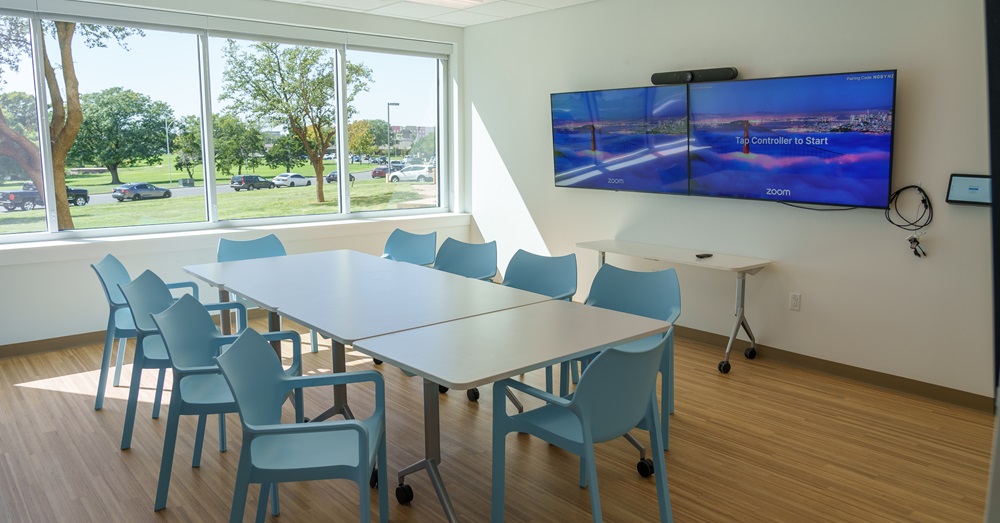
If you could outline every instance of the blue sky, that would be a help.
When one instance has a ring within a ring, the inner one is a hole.
[[[168,103],[178,117],[191,114],[200,114],[200,96],[197,39],[195,35],[145,30],[145,37],[131,36],[126,40],[129,51],[111,42],[106,48],[87,49],[80,38],[74,39],[74,57],[81,93],[97,92],[112,87],[121,87],[145,94],[156,100]],[[373,81],[370,92],[358,94],[354,104],[358,111],[356,119],[386,119],[386,102],[399,102],[392,109],[391,122],[395,125],[436,126],[436,60],[426,58],[383,54],[348,50],[348,60],[361,62],[373,70]],[[212,78],[213,111],[218,112],[222,108],[217,99],[221,91],[224,62],[221,51],[224,40],[210,39],[210,66]],[[6,84],[0,90],[34,92],[30,65],[26,60],[18,74],[5,74]],[[51,50],[56,44],[46,42]]]

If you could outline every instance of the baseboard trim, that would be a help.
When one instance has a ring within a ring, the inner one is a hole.
[[[773,360],[806,369],[820,372],[894,390],[986,412],[994,412],[994,402],[993,398],[866,369],[829,361],[776,348],[757,344],[757,358]],[[677,336],[717,347],[723,351],[729,341],[727,336],[707,332],[675,325]],[[734,347],[730,360],[737,358],[743,359],[742,346],[738,350]]]

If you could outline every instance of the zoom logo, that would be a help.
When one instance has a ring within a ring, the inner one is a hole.
[[[766,188],[766,196],[780,196],[784,197],[786,196],[790,197],[792,194],[790,189],[786,189]]]
[[[623,185],[625,182],[623,178],[608,178],[608,181],[607,179],[609,185]]]

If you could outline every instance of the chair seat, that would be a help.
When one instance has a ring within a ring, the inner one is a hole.
[[[308,478],[308,471],[340,467],[350,468],[358,466],[358,456],[348,453],[332,452],[333,449],[349,449],[358,447],[358,434],[350,429],[341,431],[297,433],[259,436],[252,441],[252,464],[255,469],[267,472],[271,475],[285,471],[292,473],[290,480],[304,475]],[[376,420],[369,418],[359,421],[367,427],[369,442],[369,451],[368,462],[373,464],[379,443],[379,432]]]
[[[230,388],[221,374],[187,375],[180,380],[180,390],[185,406],[208,406],[212,407],[211,413],[224,412],[236,412],[237,408]]]
[[[557,446],[565,448],[578,448],[583,446],[583,433],[580,421],[572,412],[565,408],[553,405],[544,405],[544,406],[519,414],[514,415],[510,417],[510,424],[523,428],[523,432],[531,434]]]

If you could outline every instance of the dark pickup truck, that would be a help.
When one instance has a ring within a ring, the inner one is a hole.
[[[26,210],[31,210],[37,207],[44,207],[44,199],[40,193],[36,190],[33,182],[26,182],[20,191],[0,191],[0,203],[7,211],[13,211],[17,209]],[[67,187],[67,195],[69,203],[78,206],[86,205],[90,201],[87,189],[79,189]]]

